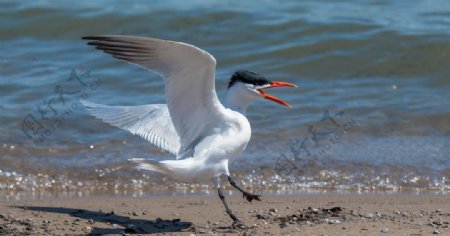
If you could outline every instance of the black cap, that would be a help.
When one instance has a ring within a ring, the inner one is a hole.
[[[242,83],[258,85],[263,85],[272,84],[272,81],[268,80],[264,77],[256,73],[250,71],[244,70],[239,70],[234,73],[230,79],[230,81],[228,87],[229,88],[235,83],[238,81],[242,82]]]

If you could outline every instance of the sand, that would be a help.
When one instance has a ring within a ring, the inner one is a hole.
[[[230,228],[232,222],[226,214],[217,195],[203,196],[161,196],[134,198],[130,197],[93,197],[69,199],[55,199],[20,201],[0,201],[0,234],[5,235],[30,234],[44,235],[49,234],[137,234],[194,235],[318,235],[429,235],[433,234],[450,235],[450,196],[426,194],[420,195],[406,194],[384,195],[333,194],[262,196],[262,201],[248,203],[236,192],[231,196],[226,195],[230,206],[248,228]]]

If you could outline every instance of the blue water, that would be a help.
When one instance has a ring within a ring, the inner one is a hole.
[[[208,1],[154,1],[150,4],[137,1],[102,1],[75,3],[67,1],[1,1],[0,6],[0,38],[1,42],[0,71],[0,188],[7,196],[69,192],[83,193],[109,191],[167,191],[160,186],[167,181],[160,176],[135,171],[126,159],[134,157],[171,158],[138,137],[105,124],[88,115],[76,99],[83,95],[90,101],[112,105],[135,105],[164,102],[162,80],[156,75],[110,57],[85,45],[81,36],[100,34],[122,34],[146,36],[190,43],[210,52],[217,60],[217,88],[219,96],[223,96],[230,74],[239,69],[252,70],[274,80],[286,81],[300,85],[298,89],[281,89],[270,91],[295,107],[288,109],[269,102],[257,102],[250,107],[248,115],[253,130],[252,139],[246,151],[230,168],[247,184],[262,191],[297,190],[310,189],[404,191],[414,189],[443,192],[449,191],[450,163],[450,73],[449,69],[450,53],[450,1],[421,0],[412,4],[408,1],[279,1],[267,0],[256,3],[252,1],[232,1],[212,3]],[[191,186],[194,192],[204,190]],[[176,183],[174,191],[182,191]],[[343,124],[351,124],[344,130]]]

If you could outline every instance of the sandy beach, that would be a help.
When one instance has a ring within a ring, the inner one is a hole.
[[[433,234],[450,235],[450,198],[446,195],[437,195],[425,194],[421,195],[403,194],[386,195],[362,194],[328,194],[271,196],[263,195],[262,201],[249,203],[235,193],[227,198],[231,207],[248,228],[230,228],[232,222],[226,214],[217,195],[203,196],[161,196],[137,198],[127,197],[98,197],[18,201],[1,201],[0,206],[0,235],[39,234],[144,234],[187,235],[205,234],[210,235],[409,235],[429,235]]]

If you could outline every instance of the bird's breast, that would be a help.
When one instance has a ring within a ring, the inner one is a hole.
[[[212,129],[210,135],[207,135],[195,149],[195,156],[205,158],[209,161],[215,161],[227,159],[232,159],[236,157],[246,148],[251,136],[251,127],[246,117],[240,114],[238,114],[224,123]]]

